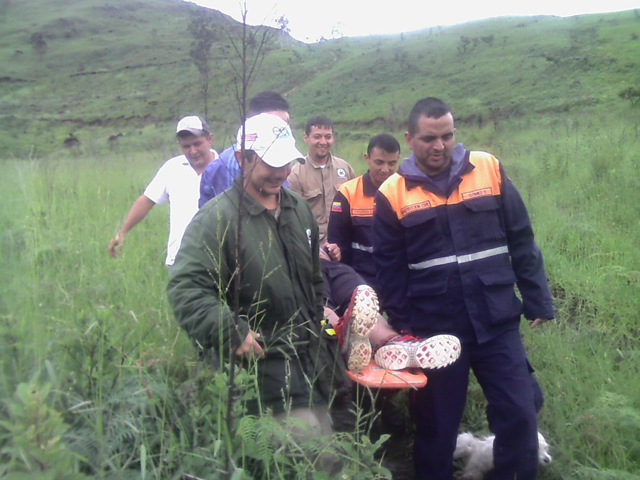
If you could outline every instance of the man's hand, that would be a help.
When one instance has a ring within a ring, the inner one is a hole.
[[[124,243],[126,234],[141,221],[144,219],[151,209],[155,206],[155,202],[143,194],[134,202],[127,215],[118,232],[109,244],[108,251],[110,256],[114,258],[118,255],[118,250],[121,250]]]
[[[335,311],[330,308],[325,306],[324,309],[324,315],[330,325],[335,327],[339,322],[340,318],[335,312]]]
[[[122,248],[125,239],[125,235],[120,232],[118,232],[115,236],[110,242],[108,248],[108,252],[111,257],[114,258],[118,255],[118,251]]]
[[[255,331],[250,330],[242,344],[236,349],[235,354],[239,356],[243,356],[249,358],[255,355],[259,358],[264,358],[265,356],[263,349],[260,345],[256,340],[262,336],[258,333],[253,332]]]
[[[331,259],[332,260],[338,262],[341,260],[341,252],[340,248],[337,244],[333,243],[325,243],[323,247],[323,248],[329,255]]]
[[[538,318],[534,320],[533,320],[530,325],[532,329],[536,327],[552,320],[553,319],[548,319]]]

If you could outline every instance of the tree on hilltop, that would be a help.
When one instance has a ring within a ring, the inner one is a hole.
[[[204,117],[208,118],[208,98],[209,78],[211,69],[210,60],[210,51],[213,44],[217,39],[217,35],[214,29],[213,18],[208,15],[194,15],[189,24],[188,29],[193,39],[189,53],[192,60],[199,72],[200,76],[200,90],[202,95],[204,107]]]
[[[464,54],[471,43],[471,39],[468,39],[470,38],[464,35],[460,37],[460,41],[458,46],[458,50],[459,52]]]
[[[40,32],[34,32],[30,38],[30,44],[34,50],[37,54],[41,55],[45,54],[48,48],[48,45],[44,37],[44,34]]]
[[[628,87],[619,92],[618,96],[626,100],[630,101],[633,106],[634,106],[640,103],[640,87]]]
[[[493,46],[493,42],[494,42],[495,37],[492,33],[492,35],[480,37],[482,38],[480,39],[491,47]]]

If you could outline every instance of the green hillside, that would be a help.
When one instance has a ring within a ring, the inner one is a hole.
[[[301,125],[310,114],[325,113],[341,125],[340,129],[357,138],[359,130],[400,129],[411,104],[418,98],[432,94],[451,100],[460,122],[482,125],[524,118],[555,117],[559,114],[586,115],[596,109],[628,114],[630,103],[617,96],[623,88],[640,85],[640,17],[636,11],[566,18],[538,17],[493,19],[444,28],[431,28],[410,34],[333,40],[309,46],[283,37],[274,31],[267,57],[261,65],[249,92],[271,89],[284,93],[292,106],[294,127]],[[113,0],[107,4],[88,0],[0,0],[0,150],[3,156],[19,157],[60,150],[63,140],[72,134],[86,147],[98,151],[107,147],[108,136],[122,133],[135,148],[144,149],[166,135],[166,125],[185,113],[203,113],[197,70],[189,56],[191,37],[187,27],[192,15],[213,15],[219,27],[218,39],[211,50],[213,69],[209,90],[210,120],[218,132],[221,145],[238,123],[233,73],[226,56],[233,50],[226,32],[238,32],[239,25],[227,16],[177,0]]]
[[[211,15],[216,26],[208,114],[218,148],[226,146],[238,123],[234,77],[229,60],[242,26],[216,12],[175,0],[0,0],[0,237],[0,479],[76,480],[325,478],[311,461],[321,452],[335,452],[343,461],[343,471],[334,478],[361,479],[389,478],[412,479],[412,423],[402,426],[410,395],[394,398],[394,435],[382,446],[374,427],[380,417],[359,408],[357,431],[300,442],[265,410],[259,417],[245,416],[244,405],[256,395],[252,362],[231,377],[225,363],[215,372],[208,356],[195,357],[193,345],[174,317],[166,298],[167,272],[164,264],[168,219],[167,205],[157,207],[127,236],[127,245],[116,260],[107,254],[107,246],[130,207],[165,160],[179,151],[173,135],[176,119],[188,113],[204,114],[197,70],[190,58],[191,38],[187,27],[194,15]],[[334,40],[306,46],[270,29],[269,53],[260,65],[249,95],[268,89],[283,93],[290,102],[295,134],[312,114],[327,113],[337,124],[336,154],[349,160],[359,174],[366,168],[361,156],[370,135],[385,130],[401,137],[410,105],[427,94],[446,98],[457,117],[456,138],[473,150],[485,149],[498,156],[526,204],[545,262],[558,318],[540,328],[521,327],[528,355],[546,397],[538,425],[550,442],[554,463],[540,468],[539,480],[640,480],[640,221],[639,161],[640,147],[640,105],[619,95],[626,88],[640,89],[640,9],[626,12],[561,19],[552,17],[494,19],[400,35]],[[461,430],[487,434],[486,402],[478,382],[472,377]],[[232,380],[237,395],[228,395]],[[64,147],[70,137],[79,143]]]

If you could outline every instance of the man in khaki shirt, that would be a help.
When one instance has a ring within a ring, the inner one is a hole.
[[[325,116],[321,115],[310,118],[305,127],[304,142],[309,146],[305,164],[296,164],[288,178],[289,187],[307,200],[314,214],[319,226],[320,234],[320,245],[325,247],[331,254],[332,245],[328,244],[326,236],[332,201],[340,185],[356,177],[353,168],[343,159],[333,156],[330,152],[334,142],[333,122]]]

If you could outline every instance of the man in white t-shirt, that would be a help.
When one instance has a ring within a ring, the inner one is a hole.
[[[178,122],[176,131],[177,141],[182,150],[183,155],[172,158],[164,164],[139,198],[134,202],[118,232],[109,244],[108,251],[111,257],[116,257],[124,242],[126,234],[145,217],[154,206],[169,201],[170,209],[170,227],[166,260],[167,266],[172,266],[181,243],[184,231],[198,209],[200,176],[206,167],[219,156],[211,147],[212,135],[206,122],[198,116],[186,116]]]

